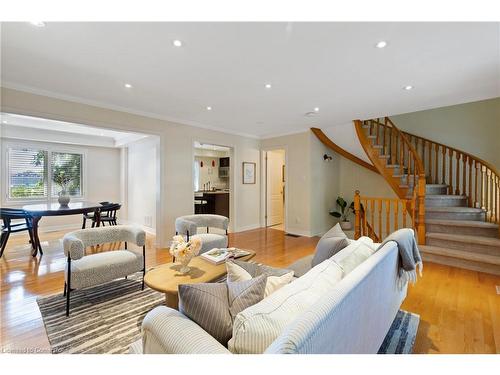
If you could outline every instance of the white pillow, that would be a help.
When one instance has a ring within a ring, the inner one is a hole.
[[[267,278],[265,290],[264,294],[264,298],[270,295],[276,291],[289,283],[293,280],[294,273],[293,271],[280,276],[268,276]],[[232,262],[226,262],[227,278],[233,282],[237,282],[251,280],[252,276],[244,269],[238,265]]]
[[[348,246],[352,248],[347,251],[336,259],[333,260],[341,267],[343,272],[343,276],[346,276],[348,274],[372,255],[375,253],[375,249],[369,246],[364,240],[358,241]]]
[[[270,344],[282,333],[286,326],[306,311],[335,286],[342,278],[342,268],[330,258],[319,264],[301,277],[286,285],[268,297],[242,311],[235,317],[233,325],[233,335],[228,344],[229,350],[234,353],[263,353]]]

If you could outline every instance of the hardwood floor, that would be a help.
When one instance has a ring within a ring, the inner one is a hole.
[[[420,314],[421,320],[414,353],[500,353],[500,296],[496,294],[495,285],[500,285],[500,277],[426,262],[424,269],[424,275],[415,286],[409,286],[408,296],[403,305],[403,309]],[[40,235],[45,254],[41,259],[30,257],[27,236],[12,236],[4,255],[0,260],[1,281],[0,290],[0,350],[33,353],[49,353],[50,348],[36,301],[38,297],[62,292],[65,261],[60,241],[65,232],[54,232]],[[318,239],[302,237],[296,238],[284,235],[282,231],[271,229],[260,229],[251,231],[230,234],[230,245],[253,249],[257,252],[255,260],[273,266],[284,267],[305,255],[312,253]],[[167,249],[154,248],[154,237],[147,236],[147,268],[167,262],[171,259]],[[104,249],[119,246],[113,243]]]

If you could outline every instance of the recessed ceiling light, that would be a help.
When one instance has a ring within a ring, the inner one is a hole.
[[[381,49],[386,47],[387,46],[387,42],[382,40],[383,41],[379,41],[376,45],[377,48]]]
[[[210,110],[211,112],[212,108],[211,106],[207,106],[206,108],[209,112]]]
[[[175,40],[172,42],[175,47],[181,47],[182,45],[182,41],[178,40]]]
[[[127,83],[123,85],[127,88],[132,88],[132,85],[128,83]]]
[[[272,85],[270,83],[266,83],[268,84],[265,84],[265,88],[267,89],[271,89]]]
[[[2,120],[3,125],[4,124],[7,124],[7,120]]]
[[[314,110],[315,112],[319,112],[319,107],[315,107]]]
[[[403,87],[404,90],[409,91],[413,89],[414,87],[411,85],[407,85]]]
[[[29,23],[37,27],[44,27],[45,25],[45,23],[41,21],[34,21]]]

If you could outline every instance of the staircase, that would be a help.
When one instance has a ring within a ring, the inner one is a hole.
[[[367,155],[380,174],[384,177],[401,201],[407,202],[408,213],[416,230],[423,259],[431,262],[500,275],[500,238],[499,234],[500,210],[500,178],[495,168],[486,162],[470,154],[419,136],[400,131],[390,119],[386,118],[355,122],[356,131],[361,144]],[[371,221],[372,232],[376,233],[376,223]],[[365,198],[365,202],[372,202],[373,198]],[[369,215],[363,219],[370,224]],[[379,237],[384,237],[380,228]],[[395,213],[401,215],[401,211]]]

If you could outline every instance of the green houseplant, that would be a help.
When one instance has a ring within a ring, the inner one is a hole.
[[[53,180],[62,190],[58,193],[58,201],[61,206],[66,206],[69,204],[70,200],[69,187],[73,180],[70,176],[66,175],[65,170],[59,170],[54,173]]]
[[[336,201],[336,204],[339,210],[335,211],[331,211],[329,212],[332,216],[340,219],[340,225],[343,230],[352,230],[352,224],[349,220],[349,216],[354,212],[354,202],[352,202],[348,205],[347,201],[343,198],[339,196]]]

